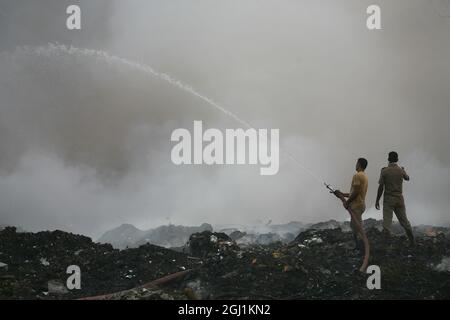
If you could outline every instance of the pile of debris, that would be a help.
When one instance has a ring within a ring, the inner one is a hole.
[[[60,298],[69,299],[102,294],[124,290],[139,286],[151,280],[173,273],[195,267],[198,261],[190,261],[187,255],[156,246],[147,244],[135,249],[119,250],[114,248],[109,244],[100,244],[92,242],[90,238],[60,231],[31,233],[17,233],[15,228],[9,227],[0,232],[0,298],[29,299],[55,299]],[[81,271],[81,290],[67,290],[66,281],[70,275],[65,272],[70,265],[77,265]]]
[[[187,249],[189,253],[193,256],[203,258],[209,258],[215,260],[222,260],[226,256],[235,252],[240,249],[233,240],[224,233],[214,233],[210,231],[204,231],[204,232],[192,234],[187,245]]]
[[[208,231],[192,234],[183,253],[147,244],[136,249],[116,250],[110,246],[93,243],[89,238],[62,232],[17,233],[10,227],[0,232],[0,260],[5,266],[0,265],[0,298],[75,298],[106,294],[98,299],[415,299],[450,299],[450,240],[447,232],[438,231],[418,237],[416,247],[409,247],[405,236],[386,237],[376,228],[368,228],[367,234],[371,244],[371,254],[370,265],[379,265],[381,272],[381,290],[368,290],[366,283],[370,275],[357,271],[361,264],[362,254],[355,247],[351,233],[343,231],[339,228],[318,230],[312,229],[302,232],[289,243],[278,242],[240,246],[229,235]],[[72,264],[80,265],[82,289],[59,294],[56,286],[67,279],[66,268]]]

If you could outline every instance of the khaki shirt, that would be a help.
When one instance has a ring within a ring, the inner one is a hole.
[[[385,196],[392,197],[402,197],[402,191],[403,181],[407,175],[402,168],[395,163],[389,163],[388,167],[381,168],[379,183],[384,185],[385,192]]]
[[[352,179],[351,185],[350,194],[352,194],[356,186],[359,186],[359,193],[356,198],[352,201],[351,206],[353,208],[365,208],[365,198],[367,193],[368,185],[368,179],[366,174],[362,171],[360,171],[355,174]]]

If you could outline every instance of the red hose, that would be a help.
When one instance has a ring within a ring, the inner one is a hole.
[[[168,275],[150,282],[140,286],[134,288],[113,293],[106,294],[94,296],[79,298],[76,300],[107,300],[112,298],[117,295],[121,295],[132,291],[132,290],[143,289],[143,288],[148,289],[156,287],[164,284],[171,281],[182,277],[186,275],[192,271],[192,269],[187,269],[189,270],[182,271]]]

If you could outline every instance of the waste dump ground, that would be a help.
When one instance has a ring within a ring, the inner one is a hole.
[[[224,233],[206,231],[191,235],[189,243],[179,252],[148,244],[136,248],[123,250],[113,249],[111,245],[95,243],[89,238],[60,231],[32,233],[19,233],[10,227],[0,231],[0,298],[5,299],[70,299],[102,296],[101,299],[450,299],[450,293],[450,240],[447,233],[435,230],[417,237],[417,245],[411,249],[405,236],[385,237],[377,228],[366,229],[371,245],[371,265],[379,265],[381,272],[381,290],[369,290],[366,285],[368,274],[357,271],[363,255],[355,247],[351,233],[343,231],[339,228],[318,230],[312,229],[302,232],[290,243],[275,242],[265,245],[258,244],[241,247]],[[81,290],[65,290],[66,268],[70,265],[78,265],[81,270]]]

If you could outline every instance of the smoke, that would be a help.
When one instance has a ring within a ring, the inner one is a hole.
[[[368,206],[373,207],[379,172],[386,164],[387,152],[396,149],[412,180],[404,185],[408,214],[412,223],[448,223],[450,154],[447,146],[449,109],[450,57],[449,19],[421,1],[382,2],[383,31],[369,32],[365,27],[365,8],[372,3],[361,1],[332,2],[286,1],[198,1],[195,5],[181,1],[81,2],[82,15],[86,17],[81,34],[64,30],[64,2],[35,5],[31,13],[22,5],[0,4],[0,46],[4,51],[0,56],[0,223],[19,225],[30,230],[58,228],[95,236],[121,223],[133,223],[142,229],[169,222],[192,225],[207,222],[218,224],[249,224],[298,220],[306,222],[348,218],[338,203],[304,168],[342,190],[348,190],[356,159],[362,155],[369,160],[369,181]],[[279,128],[281,147],[295,158],[300,165],[282,153],[279,175],[261,178],[257,166],[174,166],[170,160],[170,133],[177,128],[192,128],[193,120],[202,120],[207,127],[236,128],[244,126],[233,115],[257,128]],[[22,25],[15,17],[26,17],[32,13],[36,17],[48,20],[51,27]],[[381,213],[370,207],[366,215],[381,218]],[[59,41],[82,49],[46,44]],[[107,50],[107,54],[82,48]],[[196,90],[180,85],[177,79]]]

